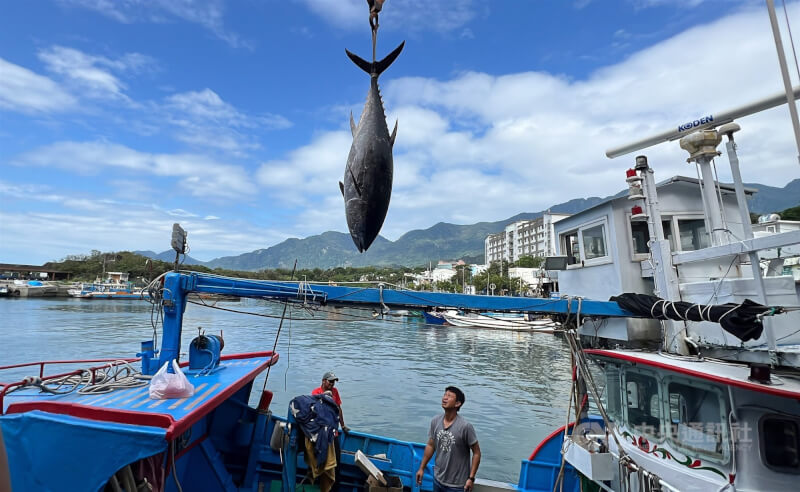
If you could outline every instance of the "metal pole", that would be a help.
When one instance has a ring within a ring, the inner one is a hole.
[[[720,205],[715,190],[715,181],[711,167],[711,158],[704,156],[697,158],[697,162],[700,168],[702,179],[701,191],[705,198],[708,210],[707,215],[709,220],[710,230],[709,232],[711,236],[713,246],[721,245],[726,243],[724,231],[722,229],[722,219],[720,209]]]
[[[793,92],[789,75],[779,28],[775,11],[773,0],[766,0],[768,10],[773,34],[779,61],[780,68],[785,90],[794,132],[795,139],[798,152],[798,163],[800,163],[800,123],[798,116],[796,104],[794,103]]]
[[[719,132],[727,136],[726,148],[732,174],[733,181],[742,223],[745,239],[751,239],[753,236],[749,212],[740,171],[738,156],[736,150],[736,145],[732,134],[740,129],[737,124],[731,123],[720,128]]]
[[[739,130],[739,126],[733,122],[722,127],[718,130],[727,136],[726,148],[729,160],[744,232],[745,239],[754,238],[750,221],[749,211],[746,200],[734,138],[733,133]],[[768,305],[766,290],[760,266],[760,259],[757,252],[753,251],[748,254],[751,265],[751,269],[760,303]],[[775,336],[772,327],[771,319],[764,317],[763,322],[771,359],[773,363],[777,363],[777,349]]]

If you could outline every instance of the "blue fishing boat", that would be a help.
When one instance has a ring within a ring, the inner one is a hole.
[[[182,319],[189,292],[236,295],[243,297],[290,298],[325,303],[351,298],[356,303],[380,305],[380,295],[389,306],[429,304],[454,295],[432,294],[432,300],[398,291],[386,291],[234,279],[198,273],[170,272],[151,286],[151,294],[164,319],[160,348],[150,340],[143,342],[135,358],[97,360],[49,361],[0,367],[0,381],[7,370],[29,368],[37,376],[0,384],[0,427],[7,453],[13,490],[89,491],[94,490],[137,490],[146,483],[156,490],[292,490],[308,473],[297,425],[287,409],[270,409],[271,394],[268,388],[261,393],[259,406],[248,406],[255,378],[277,362],[278,354],[270,352],[223,354],[224,340],[217,335],[200,335],[187,347],[181,345]],[[402,441],[355,431],[340,436],[342,452],[340,490],[364,490],[366,475],[355,465],[355,452],[362,451],[383,473],[398,477],[408,490],[432,490],[431,464],[420,488],[413,478],[422,458],[425,444]],[[486,487],[514,490],[549,490],[561,461],[545,449],[529,460],[522,460],[519,485],[487,483]],[[151,399],[150,378],[163,366],[188,349],[189,357],[179,365],[194,387],[192,395],[170,399]],[[613,303],[596,303],[592,308],[608,313],[626,314]],[[488,308],[489,299],[478,296],[459,296],[480,308]],[[50,370],[68,363],[77,369],[53,374]],[[560,435],[553,435],[548,449],[560,449]],[[570,466],[565,467],[569,480],[577,480]],[[396,296],[408,296],[403,302]],[[559,309],[566,311],[566,301]]]
[[[443,313],[439,311],[422,311],[423,319],[426,324],[437,325],[442,325],[447,324],[443,316]]]

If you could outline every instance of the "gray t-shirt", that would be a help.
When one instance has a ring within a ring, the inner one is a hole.
[[[474,428],[466,419],[458,415],[448,428],[444,428],[444,413],[432,419],[429,432],[429,439],[433,439],[436,456],[435,460],[434,477],[442,485],[452,487],[463,487],[468,479],[471,466],[470,453],[471,446],[478,442]]]

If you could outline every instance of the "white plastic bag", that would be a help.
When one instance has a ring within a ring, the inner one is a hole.
[[[166,362],[157,372],[153,377],[150,384],[149,395],[150,399],[171,399],[191,397],[194,393],[194,387],[188,380],[181,370],[175,359],[172,359],[171,362],[174,373],[169,373],[167,370],[169,362]]]

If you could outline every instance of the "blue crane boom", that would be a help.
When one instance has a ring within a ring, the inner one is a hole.
[[[581,316],[600,317],[638,317],[632,313],[621,308],[616,302],[606,301],[580,300],[580,306],[576,299],[548,299],[521,297],[489,296],[426,292],[380,288],[364,288],[311,284],[304,282],[285,282],[241,279],[194,272],[170,272],[165,276],[163,295],[163,335],[159,366],[172,359],[177,358],[180,351],[180,342],[183,312],[186,306],[186,295],[190,292],[229,295],[241,297],[295,300],[324,304],[335,303],[359,306],[383,306],[419,309],[442,307],[470,310],[504,312],[525,312],[566,315],[580,312]]]

